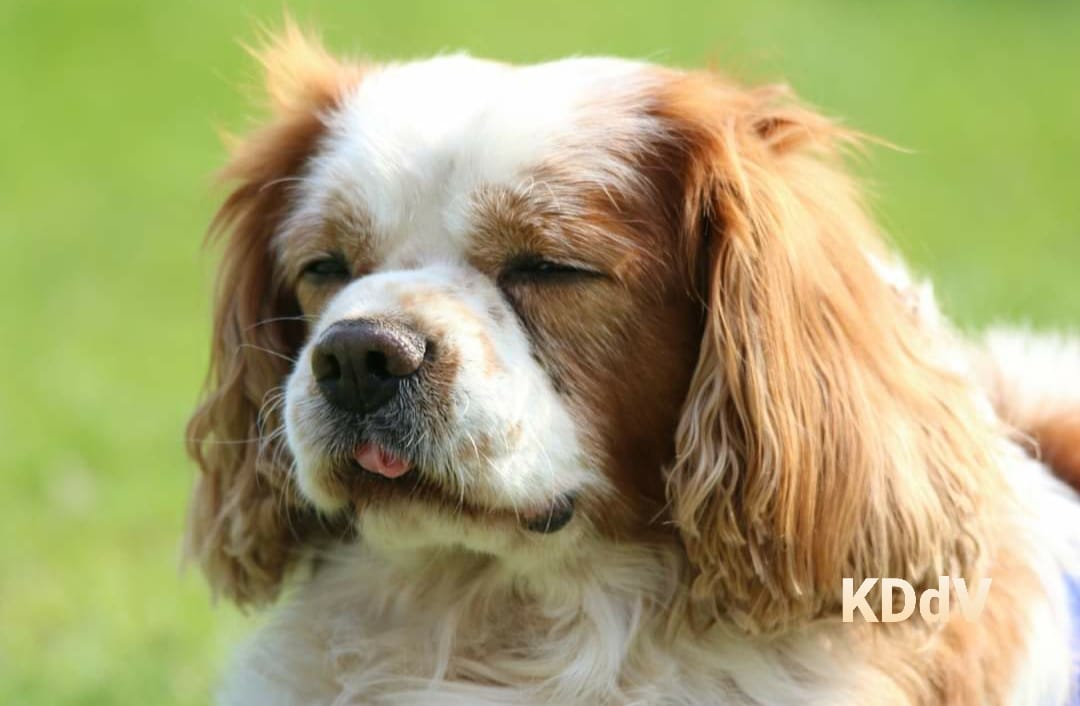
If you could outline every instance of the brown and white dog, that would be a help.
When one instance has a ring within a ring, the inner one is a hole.
[[[274,115],[237,145],[224,175],[234,186],[215,222],[227,242],[220,272],[207,397],[191,422],[191,452],[203,469],[191,512],[189,547],[218,592],[241,604],[266,604],[288,586],[287,596],[240,654],[221,693],[226,704],[859,704],[1063,704],[1071,696],[1069,577],[1080,534],[1080,509],[1071,490],[1049,472],[1080,473],[1080,346],[1008,332],[971,344],[953,335],[926,287],[912,281],[875,229],[842,165],[843,147],[859,140],[774,87],[747,89],[718,77],[614,59],[576,59],[522,67],[456,56],[386,66],[340,62],[290,27],[263,54]],[[938,576],[993,581],[980,616],[884,623],[841,621],[842,579],[903,578],[919,591],[938,586]]]

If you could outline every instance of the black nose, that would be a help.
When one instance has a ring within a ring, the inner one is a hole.
[[[418,332],[404,325],[364,319],[336,322],[321,337],[313,350],[311,360],[312,372],[323,395],[331,404],[342,409],[362,413],[369,413],[381,407],[395,397],[403,379],[417,371],[423,363],[426,350],[425,339]]]

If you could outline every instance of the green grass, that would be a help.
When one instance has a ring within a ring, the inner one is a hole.
[[[236,41],[253,37],[255,24],[279,22],[281,2],[158,2],[5,0],[0,12],[0,336],[0,472],[0,702],[23,705],[204,703],[231,644],[248,624],[227,606],[213,609],[198,575],[178,573],[178,546],[193,469],[182,454],[183,425],[205,370],[208,331],[207,303],[213,258],[200,253],[200,241],[216,200],[209,176],[223,159],[215,128],[240,128],[256,113],[240,88],[255,84],[253,68]],[[967,327],[1002,318],[1065,327],[1080,320],[1080,170],[1080,97],[1075,74],[1080,61],[1080,4],[1060,2],[840,2],[648,4],[629,0],[557,0],[543,3],[399,2],[363,8],[360,3],[294,2],[290,8],[302,21],[321,27],[332,48],[379,57],[405,57],[461,48],[505,59],[530,60],[585,53],[613,53],[691,66],[711,63],[753,80],[788,79],[808,100],[853,125],[911,149],[911,153],[878,151],[863,170],[871,176],[879,215],[917,268],[933,276],[947,308]]]

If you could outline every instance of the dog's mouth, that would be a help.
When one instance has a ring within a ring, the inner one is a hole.
[[[370,442],[366,442],[358,445],[353,449],[351,462],[362,472],[372,473],[392,480],[400,477],[412,469],[412,465],[410,461],[394,453],[382,445]]]
[[[403,455],[383,445],[371,442],[356,444],[347,461],[334,475],[338,485],[344,489],[358,513],[367,508],[401,502],[429,504],[458,515],[477,519],[512,522],[528,532],[543,534],[551,534],[564,528],[573,518],[577,504],[577,492],[563,493],[548,501],[521,507],[496,507],[471,501],[462,493],[455,493],[432,479],[431,474]]]

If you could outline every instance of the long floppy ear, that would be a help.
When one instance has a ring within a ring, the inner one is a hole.
[[[926,327],[882,275],[888,258],[837,155],[839,144],[854,138],[811,111],[790,103],[785,91],[771,88],[748,92],[702,75],[673,80],[662,109],[688,156],[684,228],[702,282],[705,328],[699,358],[677,433],[677,457],[667,481],[672,514],[693,567],[692,604],[753,631],[766,631],[838,611],[843,578],[896,577],[927,586],[940,574],[971,576],[979,567],[985,536],[983,490],[993,482],[990,427],[964,380],[948,370],[941,343],[947,333]]]
[[[271,242],[276,228],[289,204],[289,179],[299,173],[324,130],[324,116],[359,79],[359,69],[338,63],[289,23],[282,35],[257,54],[264,67],[273,110],[270,122],[236,144],[221,177],[235,186],[215,217],[210,234],[226,241],[217,279],[211,358],[204,400],[188,424],[188,451],[202,469],[190,510],[186,552],[200,563],[214,589],[241,604],[272,600],[300,545],[324,530],[294,494],[289,478],[290,458],[280,433],[279,389],[303,340],[304,327],[296,301],[276,277]]]

